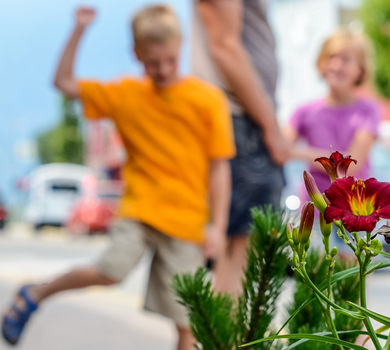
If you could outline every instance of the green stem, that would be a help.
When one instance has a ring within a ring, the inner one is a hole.
[[[319,290],[310,279],[310,278],[307,274],[306,270],[303,267],[302,272],[303,272],[302,276],[304,276],[305,281],[313,291],[316,294],[323,300],[332,306],[337,309],[341,309],[343,308],[336,304],[332,301]]]
[[[369,246],[371,242],[371,232],[367,232],[367,245]]]
[[[340,339],[332,317],[330,308],[330,304],[331,303],[327,302],[327,308],[324,307],[320,298],[320,295],[317,294],[316,291],[319,291],[315,285],[313,284],[308,275],[305,269],[303,267],[303,273],[305,277],[305,280],[313,290],[315,293],[315,295],[323,310],[323,312],[329,328],[336,339]],[[328,298],[330,302],[331,300],[330,301],[331,294],[331,269],[329,264],[328,277]],[[344,350],[343,346],[339,345],[338,347],[340,350]]]
[[[390,350],[390,333],[387,339],[386,343],[383,349],[384,350]]]
[[[329,261],[328,272],[328,287],[327,285],[328,291],[328,295],[327,295],[330,300],[331,300],[331,283],[332,271],[331,264],[332,266],[332,261]],[[327,304],[328,313],[330,314],[331,306],[330,304]]]
[[[366,277],[365,273],[370,260],[370,258],[368,254],[367,254],[363,263],[362,262],[361,258],[358,259],[360,267],[360,298],[361,306],[365,307],[366,308],[367,307],[366,296]],[[374,329],[368,316],[363,321],[376,349],[377,350],[382,350],[382,348],[380,344]]]
[[[358,232],[354,232],[352,233],[355,239],[356,243],[357,245],[358,243],[360,238],[359,237]]]
[[[348,238],[348,236],[343,225],[342,224],[338,225],[334,221],[335,226],[339,228],[343,234],[345,238]],[[353,245],[351,241],[350,243],[346,243],[355,253],[356,249]]]
[[[332,317],[331,310],[331,306],[328,302],[327,307],[327,312],[330,322],[330,328],[334,337],[338,339],[340,339],[335,325]],[[331,301],[332,296],[331,281],[331,279],[333,271],[332,265],[332,261],[329,261],[328,272],[328,297]],[[340,349],[345,349],[341,346],[339,346]]]

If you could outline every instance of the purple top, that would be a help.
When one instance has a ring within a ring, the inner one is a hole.
[[[300,107],[295,111],[290,120],[290,124],[296,129],[300,137],[307,142],[308,146],[320,149],[324,149],[324,156],[330,155],[330,145],[333,151],[338,151],[343,154],[347,151],[352,141],[355,134],[358,130],[365,130],[371,133],[376,137],[378,132],[378,126],[380,119],[380,115],[378,107],[372,102],[362,99],[358,99],[353,103],[347,106],[335,107],[327,106],[324,100],[320,100]],[[320,191],[323,192],[330,186],[330,181],[328,175],[324,172],[317,170],[310,166],[309,171],[313,176]],[[368,159],[359,172],[357,178],[367,179],[370,175],[370,165]]]

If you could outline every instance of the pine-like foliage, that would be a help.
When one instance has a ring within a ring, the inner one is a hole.
[[[281,288],[287,277],[286,272],[288,259],[289,249],[286,249],[288,244],[286,230],[286,217],[283,212],[268,207],[264,210],[252,209],[252,216],[254,220],[249,238],[249,244],[247,252],[247,266],[245,270],[245,277],[243,280],[243,294],[239,297],[238,308],[238,321],[239,343],[243,344],[251,342],[265,337],[267,331],[275,314],[276,308],[276,302],[281,292]],[[266,343],[261,343],[252,346],[251,349],[269,349],[270,344]]]
[[[289,324],[289,333],[313,333],[329,331],[324,318],[321,307],[317,300],[315,300],[303,309]],[[334,283],[332,290],[333,296],[335,303],[347,309],[352,309],[346,302],[347,300],[358,304],[359,296],[359,276],[357,275]],[[328,262],[320,249],[310,248],[306,260],[306,269],[308,274],[316,286],[327,279]],[[294,299],[289,309],[290,315],[305,301],[311,293],[311,289],[301,280],[298,274],[295,274],[296,284],[294,295]],[[341,314],[337,313],[334,320],[336,328],[339,331],[358,329],[362,329],[362,321],[354,319]],[[331,350],[336,348],[333,345],[315,342],[305,342],[296,348],[300,350]],[[334,273],[356,266],[355,260],[343,260],[337,259]],[[341,339],[354,343],[358,336],[344,335]]]
[[[284,211],[270,207],[263,209],[252,209],[252,216],[254,220],[249,238],[249,244],[247,252],[247,265],[242,283],[244,292],[239,296],[238,301],[227,294],[214,293],[210,282],[204,269],[199,269],[195,275],[188,275],[174,276],[173,287],[181,302],[187,309],[193,333],[198,343],[196,348],[206,350],[231,350],[238,349],[238,346],[264,337],[270,330],[270,325],[276,310],[276,302],[286,277],[286,270],[289,251],[286,230],[287,217]],[[260,343],[246,349],[270,349],[270,343]]]
[[[180,300],[179,302],[187,308],[192,332],[195,338],[198,342],[197,349],[218,350],[230,350],[234,349],[235,343],[235,332],[233,316],[233,298],[227,294],[214,293],[210,281],[207,277],[207,270],[200,268],[193,276],[189,274],[177,275],[173,276],[173,287]]]

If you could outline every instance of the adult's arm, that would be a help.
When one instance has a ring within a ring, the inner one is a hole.
[[[196,5],[205,28],[210,52],[215,63],[229,85],[229,87],[238,98],[249,115],[258,125],[262,129],[265,142],[270,153],[275,162],[282,164],[290,157],[290,153],[288,143],[284,138],[277,123],[274,109],[255,70],[241,39],[242,19],[242,7],[243,0],[200,0]]]
[[[75,21],[75,26],[62,54],[58,65],[54,80],[54,85],[65,95],[70,98],[80,98],[80,93],[77,81],[73,74],[73,69],[75,57],[80,40],[85,30],[92,22],[96,16],[96,12],[93,8],[87,7],[80,7],[76,10]]]

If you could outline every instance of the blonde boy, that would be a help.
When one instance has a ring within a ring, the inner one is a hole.
[[[30,315],[44,299],[57,292],[94,285],[110,285],[121,281],[139,260],[147,246],[155,251],[146,300],[146,308],[169,317],[176,323],[179,334],[178,350],[193,349],[193,342],[184,308],[178,304],[170,288],[172,274],[193,271],[203,263],[202,245],[207,256],[215,256],[224,248],[230,193],[230,173],[228,161],[235,153],[231,127],[224,97],[217,89],[193,77],[180,77],[178,73],[178,63],[181,40],[180,26],[176,16],[170,8],[165,6],[152,6],[141,11],[133,18],[132,25],[136,54],[139,61],[144,65],[146,77],[142,79],[130,78],[104,84],[91,80],[76,80],[73,74],[73,64],[79,41],[88,25],[94,20],[96,13],[92,8],[82,7],[77,10],[75,27],[59,63],[54,83],[57,88],[69,97],[81,99],[86,117],[93,119],[109,117],[114,120],[128,153],[128,160],[122,171],[127,188],[121,202],[118,217],[111,230],[113,243],[94,266],[74,270],[47,284],[22,287],[13,305],[3,319],[3,335],[8,342],[15,344],[21,336],[24,326]],[[204,228],[208,218],[208,196],[210,200],[212,231],[204,243]]]

